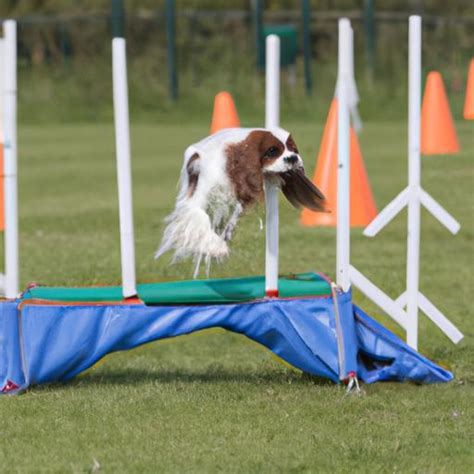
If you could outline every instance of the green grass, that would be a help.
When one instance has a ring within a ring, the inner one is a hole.
[[[457,375],[453,383],[435,386],[389,383],[364,386],[362,396],[346,396],[343,387],[311,380],[275,361],[267,351],[237,335],[218,330],[151,344],[130,352],[113,354],[91,371],[69,383],[33,388],[21,396],[0,398],[0,472],[92,472],[100,467],[102,472],[310,472],[472,472],[474,356],[472,308],[473,272],[473,178],[474,124],[460,121],[457,126],[463,152],[455,156],[423,157],[423,187],[459,219],[463,227],[455,238],[423,211],[421,263],[421,289],[467,336],[455,347],[424,316],[420,317],[420,350],[450,368]],[[116,184],[112,125],[42,125],[20,127],[21,276],[23,286],[32,281],[48,284],[75,284],[118,283],[120,276]],[[207,124],[172,126],[150,123],[132,127],[136,239],[138,275],[141,281],[191,277],[191,265],[169,266],[166,259],[155,263],[152,257],[162,232],[162,219],[172,206],[184,147],[207,133]],[[406,124],[402,122],[367,123],[360,141],[379,210],[406,185]],[[374,240],[365,239],[357,229],[352,234],[353,263],[393,297],[405,288],[406,214],[402,214]],[[316,269],[334,275],[335,229],[308,229],[298,226],[298,214],[282,201],[281,230],[281,272],[300,272]],[[242,220],[227,263],[212,268],[212,277],[260,274],[264,266],[264,234],[259,228],[260,208]],[[289,122],[285,125],[292,130],[310,171],[312,171],[322,126]],[[354,298],[365,310],[400,334],[400,330],[357,292]]]

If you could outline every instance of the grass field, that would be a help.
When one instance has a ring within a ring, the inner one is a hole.
[[[364,386],[362,396],[346,396],[343,387],[313,381],[275,361],[267,351],[237,335],[218,330],[149,345],[130,352],[113,354],[91,371],[68,384],[37,387],[20,396],[0,398],[0,472],[219,472],[473,472],[474,406],[474,322],[472,317],[474,213],[473,180],[474,124],[460,121],[457,125],[462,148],[460,155],[423,158],[423,186],[461,221],[463,228],[454,238],[425,212],[422,216],[421,287],[424,293],[461,328],[467,337],[456,347],[422,316],[420,320],[420,351],[453,370],[457,378],[452,383],[435,386],[389,383]],[[20,127],[21,276],[23,286],[32,281],[48,284],[77,284],[118,283],[120,275],[116,184],[112,125],[108,124],[82,125],[44,125]],[[190,265],[168,266],[166,260],[155,262],[152,257],[161,235],[163,217],[171,210],[175,195],[175,186],[185,146],[206,134],[208,125],[169,126],[147,123],[132,127],[135,216],[138,274],[141,281],[191,277]],[[367,123],[360,141],[379,210],[406,185],[406,126],[405,122]],[[363,237],[360,230],[353,231],[352,248],[354,264],[394,297],[405,287],[406,213],[400,216],[373,241]],[[305,229],[298,225],[298,213],[281,200],[281,273],[318,270],[333,276],[335,263],[335,229]],[[264,267],[264,232],[259,230],[260,208],[241,221],[228,262],[212,269],[212,276],[261,274]],[[284,125],[292,132],[311,171],[323,126],[288,122]],[[369,313],[400,334],[400,330],[357,292],[354,299]]]

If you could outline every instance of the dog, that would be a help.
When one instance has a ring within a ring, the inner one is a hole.
[[[320,191],[305,175],[302,158],[290,133],[280,128],[234,128],[222,130],[186,148],[179,184],[179,190],[174,211],[165,220],[166,226],[160,246],[155,255],[156,259],[174,248],[172,263],[191,257],[195,264],[194,278],[198,275],[202,257],[205,262],[208,274],[212,258],[221,262],[229,253],[228,243],[231,239],[240,216],[255,204],[263,200],[265,186],[272,185],[279,187],[289,202],[296,208],[306,207],[314,211],[327,212],[325,197]]]

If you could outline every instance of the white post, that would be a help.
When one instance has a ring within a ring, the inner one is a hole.
[[[136,286],[133,217],[132,190],[131,178],[130,145],[128,98],[126,55],[126,43],[124,38],[114,38],[112,42],[113,62],[113,88],[117,169],[119,201],[122,282],[124,298],[131,297],[137,295]]]
[[[15,20],[7,20],[3,23],[4,39],[3,93],[4,153],[4,181],[5,203],[5,295],[8,298],[16,298],[19,293],[19,262],[18,239],[18,209],[17,186],[17,26]]]
[[[410,16],[409,21],[409,77],[408,132],[409,180],[410,197],[408,203],[407,267],[407,312],[408,316],[407,327],[407,342],[412,348],[417,349],[418,335],[418,313],[419,265],[420,231],[420,200],[417,192],[420,186],[420,123],[421,93],[421,16]]]
[[[349,267],[350,261],[350,115],[348,102],[350,75],[350,63],[351,31],[350,21],[346,18],[341,18],[339,22],[338,47],[338,157],[337,184],[337,242],[336,283],[346,292],[350,287]]]
[[[401,318],[406,321],[407,343],[416,350],[418,341],[418,308],[423,311],[454,343],[458,343],[464,336],[419,290],[420,213],[421,204],[425,207],[431,214],[453,234],[459,232],[460,224],[450,214],[421,187],[420,132],[421,76],[421,17],[412,15],[409,19],[409,112],[408,135],[409,185],[393,201],[386,206],[364,231],[364,235],[373,237],[386,225],[407,205],[408,209],[407,262],[406,276],[407,288],[396,300],[392,300],[374,285],[352,268],[352,278],[354,285],[358,287],[380,307],[396,320]],[[398,305],[401,312],[406,305],[406,318],[403,313],[395,314],[395,310]]]
[[[266,221],[266,244],[265,267],[265,285],[266,295],[270,297],[274,297],[278,296],[279,222],[279,210],[278,203],[279,191],[277,186],[266,180],[265,185]],[[266,39],[266,86],[265,109],[265,128],[273,128],[279,126],[280,73],[280,38],[276,35],[269,35]]]

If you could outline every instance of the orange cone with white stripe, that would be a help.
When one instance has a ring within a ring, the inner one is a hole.
[[[463,114],[465,120],[474,120],[474,58],[472,58],[470,62],[470,66],[469,67],[467,83]]]
[[[428,75],[422,104],[421,117],[421,152],[423,155],[444,154],[456,153],[460,151],[459,144],[442,77],[440,73],[436,71],[431,71]]]
[[[236,128],[240,127],[240,122],[235,105],[234,101],[230,93],[223,91],[215,95],[214,105],[210,133],[213,134],[223,129],[230,128]]]
[[[328,202],[331,213],[316,213],[306,209],[302,210],[300,222],[305,226],[337,226],[337,164],[338,160],[337,151],[337,101],[335,98],[331,104],[323,135],[315,172],[313,179],[314,184],[322,191]],[[377,210],[366,171],[357,137],[352,127],[350,133],[350,223],[351,227],[365,227],[377,216]]]

